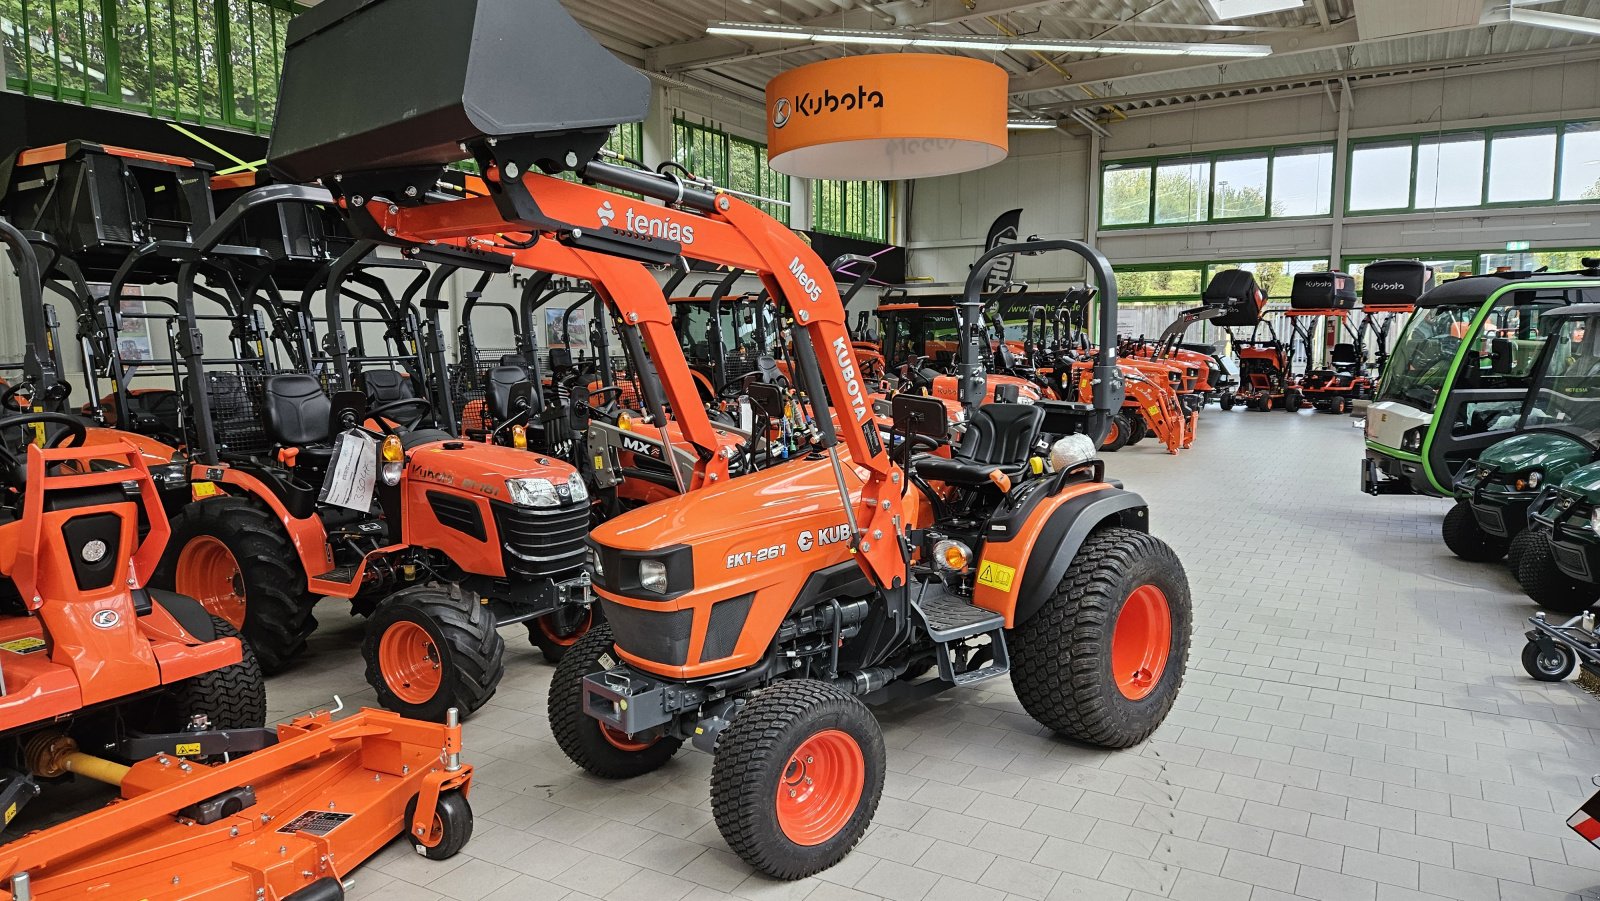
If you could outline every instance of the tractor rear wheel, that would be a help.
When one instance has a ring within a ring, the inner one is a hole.
[[[1444,518],[1442,528],[1443,541],[1452,552],[1461,559],[1476,562],[1492,562],[1500,559],[1506,555],[1509,543],[1508,539],[1489,534],[1480,528],[1469,502],[1458,500]]]
[[[401,590],[381,602],[371,617],[362,646],[367,681],[375,690],[382,707],[415,718],[442,723],[449,708],[456,708],[463,719],[481,707],[494,693],[504,673],[504,644],[489,608],[479,602],[477,597],[457,587],[428,584]]]
[[[668,735],[638,738],[611,729],[585,713],[582,708],[582,685],[584,677],[616,666],[615,644],[611,626],[602,622],[595,625],[567,651],[553,672],[547,698],[547,716],[553,736],[561,749],[572,762],[592,775],[609,779],[633,778],[654,771],[667,763],[682,744],[681,739]]]
[[[266,723],[266,691],[262,673],[251,647],[226,620],[212,615],[212,623],[216,638],[239,638],[243,654],[240,662],[186,679],[169,688],[158,697],[148,717],[138,726],[153,732],[179,732],[188,727],[195,716],[204,716],[209,722],[209,728],[218,730],[260,728]]]
[[[711,777],[711,804],[716,825],[732,850],[751,866],[774,878],[793,880],[812,875],[838,863],[858,843],[871,822],[881,795],[886,771],[886,753],[878,721],[859,699],[836,687],[816,680],[782,680],[763,690],[744,706],[718,739]]]
[[[1115,452],[1127,445],[1130,429],[1125,414],[1119,413],[1112,416],[1108,430],[1105,437],[1102,441],[1099,450],[1106,453]]]
[[[1583,613],[1600,600],[1600,585],[1575,579],[1562,572],[1556,564],[1549,536],[1540,531],[1538,538],[1529,542],[1519,562],[1517,578],[1519,584],[1527,595],[1540,606],[1555,613],[1571,616]]]
[[[1144,532],[1120,527],[1096,532],[1081,546],[1063,578],[1038,610],[1009,634],[1013,685],[1022,707],[1038,722],[1065,736],[1109,748],[1127,748],[1145,740],[1162,722],[1175,701],[1184,676],[1192,629],[1191,597],[1186,574],[1176,554],[1164,542]]]
[[[250,644],[263,673],[279,673],[304,651],[308,637],[318,625],[311,611],[315,599],[306,591],[307,577],[300,565],[298,552],[279,520],[263,507],[245,498],[215,497],[190,503],[171,520],[172,535],[151,584],[197,599],[212,614],[230,622]]]
[[[547,662],[558,663],[575,644],[590,630],[601,615],[597,604],[592,603],[581,608],[563,608],[526,622],[530,642],[539,649]]]

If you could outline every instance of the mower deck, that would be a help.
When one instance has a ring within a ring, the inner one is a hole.
[[[419,819],[435,825],[436,802],[443,792],[469,790],[472,767],[452,763],[460,745],[460,727],[405,719],[384,711],[364,710],[336,722],[324,711],[278,727],[278,744],[228,763],[208,766],[162,755],[136,763],[121,781],[121,799],[101,809],[0,846],[1,901],[53,899],[238,899],[242,901],[334,901],[344,896],[340,880],[394,838],[415,828],[405,819],[408,803],[418,796]],[[197,822],[193,808],[220,796],[229,800],[213,821]],[[432,845],[448,844],[453,836],[434,834]]]

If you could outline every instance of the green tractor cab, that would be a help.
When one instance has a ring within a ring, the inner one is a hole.
[[[1600,267],[1562,274],[1504,273],[1463,278],[1441,284],[1415,298],[1415,310],[1388,359],[1367,414],[1361,484],[1365,493],[1453,496],[1456,477],[1465,465],[1493,445],[1523,430],[1521,413],[1533,382],[1533,368],[1545,341],[1544,315],[1572,304],[1600,301]]]

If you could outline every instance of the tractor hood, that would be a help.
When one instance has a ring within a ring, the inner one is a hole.
[[[1600,461],[1580,467],[1568,473],[1561,483],[1560,492],[1564,495],[1573,496],[1589,504],[1600,504]]]
[[[482,494],[493,500],[511,501],[511,492],[506,483],[511,479],[534,478],[546,479],[559,488],[566,486],[576,473],[576,468],[561,459],[528,451],[470,441],[449,440],[433,442],[411,449],[408,453],[407,478],[418,482],[436,484]]]
[[[1593,453],[1576,439],[1552,431],[1537,431],[1519,434],[1495,444],[1485,450],[1478,458],[1479,464],[1493,467],[1496,472],[1507,475],[1515,475],[1535,470],[1543,471],[1545,480],[1559,480],[1573,470],[1593,460]]]

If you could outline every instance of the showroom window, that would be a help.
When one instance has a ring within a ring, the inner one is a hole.
[[[889,194],[887,184],[877,181],[813,180],[812,228],[816,231],[881,243],[889,243]]]
[[[1348,211],[1359,214],[1477,208],[1508,205],[1535,206],[1561,202],[1592,202],[1600,200],[1600,122],[1578,122],[1561,125],[1513,126],[1426,135],[1380,138],[1354,143],[1350,157]]]
[[[1179,297],[1192,306],[1201,293],[1204,268],[1203,264],[1175,265],[1144,267],[1117,267],[1115,272],[1119,302],[1160,302]]]
[[[678,119],[674,122],[674,157],[696,175],[710,178],[718,185],[743,194],[757,206],[783,223],[789,224],[789,177],[769,168],[766,145],[728,134],[709,125]]]
[[[1298,218],[1327,215],[1331,209],[1334,158],[1332,145],[1311,145],[1258,150],[1234,151],[1107,163],[1102,170],[1100,226],[1107,228],[1159,226]]]
[[[288,0],[0,0],[0,37],[10,89],[61,100],[142,111],[150,115],[267,133],[275,113],[286,26],[297,7]]]

